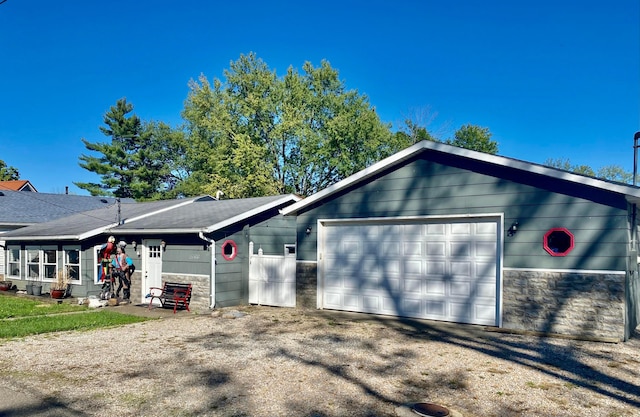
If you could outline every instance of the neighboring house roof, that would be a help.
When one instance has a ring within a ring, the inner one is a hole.
[[[34,186],[27,180],[10,180],[8,181],[0,181],[0,191],[6,190],[19,191],[26,191],[37,192]]]
[[[119,215],[115,206],[84,212],[45,223],[33,225],[1,235],[6,241],[19,240],[83,240],[103,233],[116,234],[136,233],[140,234],[157,232],[174,233],[210,232],[268,210],[298,201],[299,197],[292,195],[263,197],[245,199],[217,200],[210,196],[203,196],[186,199],[168,200],[144,203],[121,204]]]
[[[563,181],[625,195],[628,202],[633,203],[640,203],[640,188],[616,182],[599,179],[541,165],[510,158],[475,151],[431,141],[422,141],[372,165],[282,210],[282,214],[287,215],[297,214],[302,210],[329,198],[349,188],[362,184],[372,177],[400,166],[423,153],[430,152],[444,153],[460,159],[474,160],[486,163],[510,168],[514,170],[536,174],[547,177],[549,181]]]
[[[117,199],[110,197],[102,197],[61,194],[55,194],[15,191],[2,190],[0,197],[0,227],[16,228],[49,221],[81,212],[115,204]],[[132,201],[127,198],[125,201]]]

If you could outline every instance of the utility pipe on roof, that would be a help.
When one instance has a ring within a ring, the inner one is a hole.
[[[215,240],[206,237],[203,231],[200,231],[198,235],[201,239],[209,243],[211,249],[211,257],[210,261],[211,265],[211,279],[210,284],[211,290],[210,299],[211,297],[210,304],[211,309],[215,308],[216,300],[216,293],[215,288],[216,290],[215,273],[216,264],[215,251]]]

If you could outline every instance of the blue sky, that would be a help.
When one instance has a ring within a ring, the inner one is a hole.
[[[399,126],[407,117],[424,125],[444,139],[467,122],[489,128],[499,145],[499,155],[540,163],[550,158],[568,158],[572,164],[588,165],[595,169],[614,164],[633,171],[633,134],[640,129],[640,2],[636,0],[395,0],[327,0],[320,2],[278,1],[245,1],[241,2],[140,0],[84,1],[7,0],[0,4],[0,159],[13,166],[41,192],[62,193],[68,185],[70,193],[87,194],[72,182],[98,182],[100,177],[79,167],[79,156],[87,152],[80,138],[95,142],[108,140],[99,130],[106,110],[125,96],[141,119],[178,124],[190,81],[203,74],[210,80],[223,77],[223,71],[242,54],[253,52],[281,76],[289,66],[300,69],[306,60],[317,66],[326,58],[348,87],[368,96],[383,121]]]

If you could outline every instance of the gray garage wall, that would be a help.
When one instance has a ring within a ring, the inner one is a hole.
[[[455,215],[493,213],[504,213],[505,229],[517,220],[519,224],[516,235],[504,237],[504,268],[536,268],[602,270],[625,270],[628,233],[627,208],[624,197],[606,191],[582,190],[579,185],[570,186],[551,184],[547,178],[533,175],[515,174],[504,167],[489,173],[482,173],[487,167],[471,164],[461,167],[418,159],[395,171],[382,175],[363,186],[346,191],[336,198],[297,216],[298,260],[316,260],[316,222],[318,218],[346,218]],[[543,235],[553,227],[565,227],[575,236],[575,249],[566,257],[552,257],[543,249]],[[498,175],[514,174],[514,180],[507,180]],[[306,236],[305,229],[312,226],[312,233]]]

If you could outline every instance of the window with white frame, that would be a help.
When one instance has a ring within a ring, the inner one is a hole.
[[[47,249],[42,249],[42,264],[43,278],[47,280],[55,280],[58,267],[57,258],[57,250],[49,248]]]
[[[34,280],[42,280],[51,281],[55,280],[56,272],[58,268],[57,257],[57,250],[53,247],[26,247],[26,254],[27,279]]]
[[[40,280],[40,252],[39,248],[27,247],[26,252],[26,275],[27,279],[34,280]]]
[[[21,254],[20,247],[17,246],[13,247],[8,245],[6,260],[7,268],[7,276],[14,278],[20,278],[21,274]]]
[[[63,268],[69,273],[70,279],[74,282],[80,282],[81,273],[80,268],[80,254],[81,254],[79,246],[64,246],[63,249]]]
[[[102,246],[103,245],[96,245],[93,250],[94,256],[94,283],[99,284],[103,282],[102,271],[102,267],[100,253]]]

